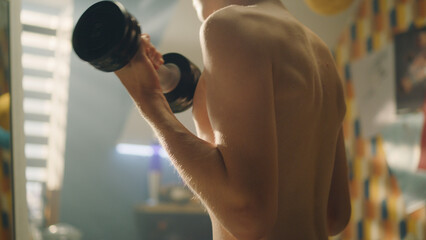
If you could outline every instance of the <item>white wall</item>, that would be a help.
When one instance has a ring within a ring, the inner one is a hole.
[[[331,16],[322,16],[314,12],[307,6],[303,0],[282,0],[282,1],[291,13],[300,21],[314,32],[331,48],[333,48],[337,42],[337,40],[344,27],[346,26],[354,15],[361,1],[359,0],[354,0],[351,6],[346,10],[338,14]]]

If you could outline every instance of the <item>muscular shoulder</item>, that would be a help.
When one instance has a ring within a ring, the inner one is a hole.
[[[271,74],[271,48],[264,42],[264,38],[260,35],[255,34],[251,25],[246,22],[247,14],[241,6],[231,6],[218,11],[211,15],[206,20],[202,27],[200,37],[202,49],[204,66],[203,77],[205,76],[207,101],[220,95],[220,99],[227,99],[232,95],[235,102],[236,94],[245,94],[248,92],[255,92],[265,79],[269,79]],[[240,91],[243,87],[250,88],[250,90]],[[213,102],[217,103],[217,98]]]
[[[248,30],[246,27],[247,24],[245,14],[246,10],[241,6],[236,6],[232,5],[221,9],[215,12],[208,17],[203,24],[201,28],[201,36],[208,39],[213,38],[218,34],[222,35],[223,34],[237,36],[244,33],[248,34]]]
[[[200,37],[202,41],[210,47],[219,46],[226,43],[229,45],[237,44],[242,47],[257,43],[261,40],[260,33],[256,31],[258,27],[261,23],[256,21],[253,16],[255,15],[245,8],[247,7],[231,5],[215,12],[206,19],[201,28]]]
[[[257,23],[249,16],[250,14],[243,6],[230,6],[217,11],[208,17],[203,24],[200,31],[200,37],[205,63],[219,59],[226,58],[231,61],[230,57],[235,59],[237,61],[246,60],[252,58],[260,59],[266,56],[268,52],[265,48],[266,45],[261,33],[258,29],[259,23]]]

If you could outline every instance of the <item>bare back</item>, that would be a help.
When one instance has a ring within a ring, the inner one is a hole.
[[[337,141],[345,111],[344,101],[341,83],[334,64],[332,56],[323,42],[313,33],[302,25],[285,10],[269,5],[259,5],[255,7],[248,7],[232,6],[221,11],[232,11],[235,16],[236,21],[241,21],[241,26],[250,29],[262,29],[262,37],[265,41],[264,51],[268,52],[271,63],[271,77],[258,81],[272,81],[274,96],[273,101],[275,113],[278,165],[278,211],[277,220],[265,239],[327,239],[327,208],[336,155]],[[206,83],[203,74],[195,93],[193,113],[199,137],[210,142],[214,142],[214,128],[211,123],[212,119],[209,113]],[[214,240],[234,239],[212,214]]]

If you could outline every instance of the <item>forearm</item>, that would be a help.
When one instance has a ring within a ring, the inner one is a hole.
[[[140,106],[142,114],[156,134],[161,144],[168,154],[173,164],[185,182],[201,199],[205,204],[209,205],[210,200],[216,196],[222,196],[227,193],[220,191],[227,191],[223,188],[229,188],[227,172],[222,156],[216,145],[203,140],[191,133],[183,124],[178,121],[174,115],[166,105],[166,101],[158,96],[150,99],[150,103],[145,106]],[[139,101],[143,103],[148,101]]]
[[[204,204],[227,229],[234,234],[238,234],[244,231],[257,230],[259,227],[255,221],[261,222],[263,218],[261,211],[265,211],[263,206],[256,201],[256,197],[252,196],[248,192],[243,190],[238,182],[238,173],[231,171],[226,166],[226,162],[219,149],[215,144],[207,142],[194,135],[182,125],[168,108],[163,105],[168,103],[163,99],[151,100],[149,106],[140,106],[143,115],[155,132],[158,137],[160,142],[167,152],[173,164],[185,182],[201,200]]]
[[[193,134],[180,122],[177,119],[168,106],[163,96],[156,96],[151,96],[149,100],[143,100],[135,101],[141,110],[142,115],[154,131],[163,147],[169,155],[170,159],[186,183],[194,190],[196,190],[203,185],[203,179],[212,180],[212,176],[216,180],[222,182],[226,182],[226,169],[221,155],[216,146],[199,138]],[[193,182],[194,178],[197,181]]]

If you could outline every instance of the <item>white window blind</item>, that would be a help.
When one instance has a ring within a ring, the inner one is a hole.
[[[56,190],[61,189],[63,173],[67,119],[68,97],[68,89],[70,66],[73,4],[71,0],[53,1],[48,0],[44,1],[24,0],[22,3],[21,20],[23,28],[21,39],[23,53],[22,58],[23,72],[24,108],[24,131],[26,139],[25,154],[27,161],[26,177],[27,181],[27,198],[31,220],[39,225],[43,225],[43,204],[46,190]]]

